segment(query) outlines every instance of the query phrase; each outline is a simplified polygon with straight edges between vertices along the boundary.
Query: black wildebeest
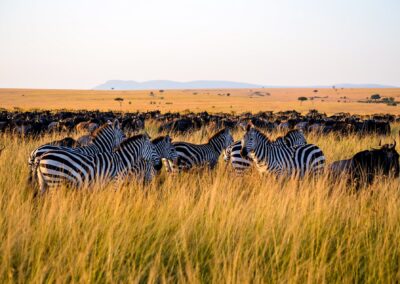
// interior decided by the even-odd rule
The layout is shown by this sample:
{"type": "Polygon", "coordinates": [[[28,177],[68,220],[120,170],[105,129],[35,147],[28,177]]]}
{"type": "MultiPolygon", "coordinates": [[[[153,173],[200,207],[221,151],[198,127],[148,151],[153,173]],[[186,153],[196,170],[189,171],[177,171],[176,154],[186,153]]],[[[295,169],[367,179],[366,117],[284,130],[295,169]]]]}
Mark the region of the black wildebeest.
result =
{"type": "Polygon", "coordinates": [[[395,140],[394,143],[384,145],[378,149],[366,150],[360,152],[354,155],[351,159],[336,161],[330,167],[330,171],[332,175],[337,177],[343,174],[347,174],[349,181],[353,181],[357,189],[363,184],[367,185],[372,184],[377,175],[399,177],[399,153],[395,150],[396,144],[395,140]]]}

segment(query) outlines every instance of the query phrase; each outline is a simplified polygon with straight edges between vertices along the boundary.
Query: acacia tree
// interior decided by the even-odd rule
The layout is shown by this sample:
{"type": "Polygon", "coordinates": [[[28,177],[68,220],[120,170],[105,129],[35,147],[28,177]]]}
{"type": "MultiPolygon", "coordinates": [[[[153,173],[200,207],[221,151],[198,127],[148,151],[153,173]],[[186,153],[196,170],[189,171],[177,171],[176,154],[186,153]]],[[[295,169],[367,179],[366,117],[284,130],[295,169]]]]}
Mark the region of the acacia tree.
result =
{"type": "Polygon", "coordinates": [[[122,102],[125,100],[122,98],[118,97],[114,99],[114,100],[119,102],[121,108],[122,106],[122,102]]]}
{"type": "Polygon", "coordinates": [[[298,99],[300,102],[301,105],[303,101],[307,101],[309,99],[306,97],[298,97],[298,99]]]}
{"type": "Polygon", "coordinates": [[[373,94],[372,96],[371,94],[371,99],[376,101],[382,98],[381,97],[379,94],[373,94]]]}

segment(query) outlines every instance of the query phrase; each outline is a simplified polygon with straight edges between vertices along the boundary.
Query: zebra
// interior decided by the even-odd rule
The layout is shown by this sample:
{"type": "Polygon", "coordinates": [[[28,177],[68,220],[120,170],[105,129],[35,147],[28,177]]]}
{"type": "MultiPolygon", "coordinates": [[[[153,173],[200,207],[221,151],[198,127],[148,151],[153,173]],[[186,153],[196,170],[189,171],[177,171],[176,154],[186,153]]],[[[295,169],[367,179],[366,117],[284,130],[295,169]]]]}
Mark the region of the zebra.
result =
{"type": "MultiPolygon", "coordinates": [[[[161,169],[163,163],[155,164],[150,163],[144,159],[140,159],[140,161],[134,165],[128,174],[128,178],[133,177],[133,179],[147,183],[151,181],[161,169]]],[[[159,159],[173,160],[175,163],[178,157],[177,152],[174,146],[173,146],[171,137],[168,135],[164,136],[161,136],[152,140],[152,144],[154,145],[156,153],[159,159]]]]}
{"type": "Polygon", "coordinates": [[[177,151],[178,157],[175,163],[169,159],[167,161],[167,168],[169,171],[184,170],[188,170],[195,167],[201,167],[208,166],[211,170],[215,167],[222,152],[225,149],[231,144],[233,143],[233,138],[228,128],[225,128],[215,134],[209,139],[207,143],[203,144],[195,144],[184,142],[174,142],[173,145],[177,151]]]}
{"type": "Polygon", "coordinates": [[[276,138],[274,142],[272,142],[276,145],[280,145],[283,146],[285,145],[289,147],[294,147],[303,145],[307,145],[307,141],[302,131],[297,129],[295,130],[291,130],[288,132],[283,136],[276,138]]]}
{"type": "Polygon", "coordinates": [[[143,134],[134,136],[123,141],[115,151],[99,153],[95,155],[87,155],[80,153],[63,150],[58,150],[48,151],[39,158],[36,173],[40,191],[43,195],[48,187],[54,187],[64,183],[70,184],[77,188],[87,187],[96,182],[104,183],[118,176],[125,176],[132,168],[136,163],[142,159],[149,161],[153,160],[155,164],[161,163],[154,146],[151,142],[147,134],[143,134]]]}
{"type": "Polygon", "coordinates": [[[280,142],[276,145],[268,139],[265,135],[255,128],[250,125],[247,126],[246,132],[241,142],[242,146],[241,154],[244,158],[250,153],[258,168],[261,173],[269,171],[278,175],[296,175],[302,177],[307,173],[319,173],[323,168],[325,164],[325,157],[320,148],[312,144],[300,145],[292,147],[280,142]]]}
{"type": "Polygon", "coordinates": [[[69,151],[74,153],[78,153],[86,155],[92,156],[99,153],[106,152],[112,152],[114,148],[118,146],[125,138],[125,135],[121,129],[119,121],[116,119],[112,122],[108,121],[108,122],[99,128],[92,134],[93,138],[93,141],[90,145],[82,147],[75,147],[73,148],[64,146],[60,146],[53,142],[40,146],[31,152],[28,160],[28,164],[30,168],[29,178],[28,179],[30,183],[33,183],[36,169],[35,168],[35,160],[44,154],[49,151],[60,150],[69,151]]]}
{"type": "MultiPolygon", "coordinates": [[[[253,162],[252,158],[249,154],[242,158],[241,151],[242,147],[241,140],[237,140],[237,141],[230,145],[224,152],[224,158],[225,162],[230,162],[233,168],[237,174],[242,174],[252,166],[253,162]]],[[[285,135],[276,139],[272,144],[276,145],[280,145],[282,146],[286,145],[289,147],[294,147],[302,145],[306,145],[307,143],[306,139],[303,134],[301,130],[291,130],[285,135]]]]}

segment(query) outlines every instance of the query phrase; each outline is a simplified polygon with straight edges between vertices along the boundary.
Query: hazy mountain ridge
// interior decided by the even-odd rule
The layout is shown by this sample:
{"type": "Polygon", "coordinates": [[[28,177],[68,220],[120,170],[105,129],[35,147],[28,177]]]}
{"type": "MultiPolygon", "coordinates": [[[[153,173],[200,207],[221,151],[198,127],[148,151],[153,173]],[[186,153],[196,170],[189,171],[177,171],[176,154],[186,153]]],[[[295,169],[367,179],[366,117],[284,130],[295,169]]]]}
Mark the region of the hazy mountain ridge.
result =
{"type": "Polygon", "coordinates": [[[163,89],[211,89],[220,88],[224,89],[247,88],[319,88],[332,88],[333,85],[337,88],[398,88],[394,86],[375,84],[341,84],[325,85],[303,86],[276,86],[255,84],[229,81],[205,80],[199,80],[186,82],[182,82],[167,80],[155,80],[140,82],[129,80],[110,80],[93,88],[96,90],[109,90],[113,89],[118,90],[140,90],[163,89]]]}

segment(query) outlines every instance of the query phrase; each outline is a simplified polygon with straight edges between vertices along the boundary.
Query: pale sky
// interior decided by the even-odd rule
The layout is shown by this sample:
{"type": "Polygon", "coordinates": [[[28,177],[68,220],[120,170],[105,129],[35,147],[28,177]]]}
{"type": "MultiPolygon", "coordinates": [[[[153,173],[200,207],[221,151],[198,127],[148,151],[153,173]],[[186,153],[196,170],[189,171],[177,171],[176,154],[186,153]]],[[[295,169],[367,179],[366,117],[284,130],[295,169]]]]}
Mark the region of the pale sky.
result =
{"type": "Polygon", "coordinates": [[[163,79],[180,81],[203,80],[227,80],[268,85],[310,85],[344,83],[380,83],[400,86],[400,0],[394,0],[227,0],[106,0],[0,0],[0,87],[61,88],[91,88],[108,80],[114,79],[142,81],[163,79]]]}

